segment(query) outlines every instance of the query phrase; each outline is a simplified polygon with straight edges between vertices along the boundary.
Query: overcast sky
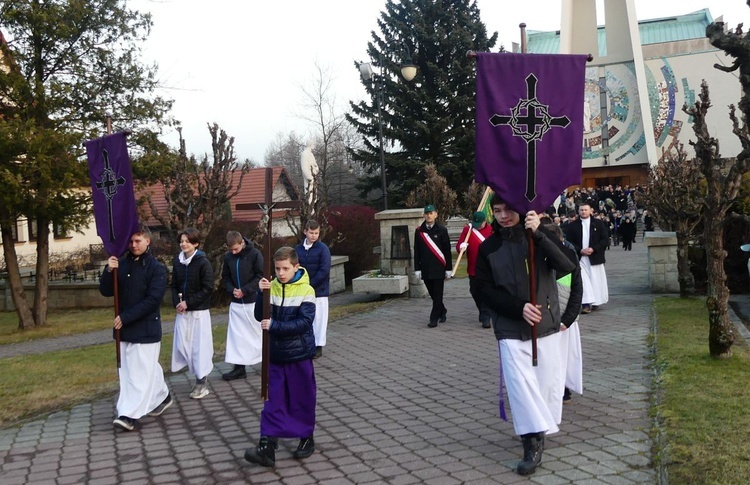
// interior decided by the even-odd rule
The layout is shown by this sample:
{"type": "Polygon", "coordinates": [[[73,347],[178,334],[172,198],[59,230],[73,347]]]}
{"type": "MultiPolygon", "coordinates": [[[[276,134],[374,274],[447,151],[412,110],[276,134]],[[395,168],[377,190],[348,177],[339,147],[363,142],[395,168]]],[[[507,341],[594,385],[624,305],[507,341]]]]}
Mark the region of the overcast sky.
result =
{"type": "MultiPolygon", "coordinates": [[[[236,139],[235,146],[238,157],[262,164],[266,150],[279,133],[294,131],[306,138],[315,128],[301,119],[303,96],[300,86],[309,85],[314,78],[316,62],[330,73],[336,92],[336,101],[343,112],[348,106],[348,100],[359,100],[366,96],[353,61],[366,61],[366,45],[377,26],[376,22],[386,0],[212,0],[129,0],[130,8],[152,12],[154,27],[144,50],[145,60],[157,62],[164,95],[175,100],[173,115],[182,122],[188,151],[200,155],[210,150],[210,137],[205,124],[216,122],[236,139]]],[[[519,23],[526,22],[528,30],[555,30],[560,28],[561,0],[477,0],[482,20],[490,33],[497,31],[501,43],[510,49],[512,42],[520,42],[519,23]]],[[[731,27],[743,21],[750,26],[750,9],[743,0],[635,0],[637,14],[640,20],[688,13],[708,7],[714,19],[722,15],[731,27]]],[[[163,140],[177,147],[177,134],[168,130],[163,140]]]]}

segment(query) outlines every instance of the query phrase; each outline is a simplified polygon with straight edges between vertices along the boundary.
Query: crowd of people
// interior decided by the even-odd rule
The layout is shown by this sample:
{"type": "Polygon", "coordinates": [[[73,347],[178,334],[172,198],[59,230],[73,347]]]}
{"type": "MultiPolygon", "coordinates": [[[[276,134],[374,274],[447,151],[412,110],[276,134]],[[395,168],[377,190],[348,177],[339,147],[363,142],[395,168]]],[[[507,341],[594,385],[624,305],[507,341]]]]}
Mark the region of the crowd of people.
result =
{"type": "MultiPolygon", "coordinates": [[[[321,356],[327,332],[329,279],[331,264],[330,250],[320,239],[320,225],[311,219],[304,227],[305,239],[295,247],[281,247],[273,256],[273,277],[264,274],[264,258],[252,242],[236,231],[228,231],[226,241],[228,250],[224,257],[221,285],[231,298],[229,313],[225,361],[233,365],[232,370],[222,375],[223,380],[246,378],[246,365],[258,364],[262,359],[262,330],[268,331],[270,336],[268,399],[261,414],[259,444],[246,450],[245,459],[263,466],[274,466],[278,438],[299,438],[298,448],[293,454],[295,458],[306,458],[314,452],[316,390],[313,360],[321,356]],[[269,318],[264,318],[262,291],[270,291],[269,318]]],[[[151,251],[151,235],[147,228],[141,228],[131,236],[127,253],[121,257],[111,256],[100,280],[100,293],[105,296],[117,296],[119,310],[113,322],[114,334],[119,341],[119,390],[113,427],[126,431],[134,431],[143,416],[161,416],[175,401],[167,386],[159,359],[162,335],[160,308],[168,286],[166,267],[155,258],[151,251]]],[[[187,228],[179,234],[180,251],[172,263],[171,300],[176,313],[171,364],[172,373],[186,368],[196,380],[189,398],[202,399],[209,395],[208,376],[213,369],[213,343],[210,309],[214,283],[213,268],[200,248],[200,232],[193,228],[187,228]]]]}
{"type": "MultiPolygon", "coordinates": [[[[641,190],[609,186],[597,189],[578,189],[562,195],[558,209],[518,214],[496,194],[491,198],[493,221],[489,224],[485,212],[475,212],[455,245],[459,254],[466,253],[470,290],[482,327],[494,329],[501,365],[500,415],[505,419],[503,384],[506,388],[515,430],[522,440],[524,453],[516,471],[523,476],[534,472],[542,460],[545,436],[559,431],[563,403],[570,400],[570,392],[583,393],[579,317],[609,302],[604,253],[614,245],[630,250],[636,238],[635,221],[642,217],[645,230],[654,230],[652,217],[635,204],[641,190]],[[530,290],[530,268],[535,268],[535,295],[530,290]]],[[[262,360],[262,331],[267,330],[271,336],[269,367],[269,395],[261,414],[259,445],[246,449],[245,460],[265,466],[274,466],[278,438],[300,438],[294,458],[306,458],[314,452],[316,390],[313,360],[321,356],[326,342],[331,254],[320,238],[320,225],[309,220],[304,228],[305,238],[295,248],[283,247],[273,255],[274,278],[264,274],[263,255],[237,231],[228,231],[221,283],[230,298],[226,358],[233,368],[221,376],[225,381],[247,377],[246,367],[262,360]],[[270,291],[270,307],[264,318],[262,291],[270,291]]],[[[132,432],[141,416],[159,416],[174,403],[158,360],[162,335],[160,308],[167,286],[167,270],[150,252],[150,233],[144,228],[131,236],[128,252],[121,258],[111,257],[99,283],[104,296],[118,296],[120,311],[112,324],[121,341],[120,390],[114,427],[132,432]]],[[[200,232],[189,227],[179,234],[180,251],[172,263],[171,300],[176,312],[171,368],[174,373],[187,367],[196,382],[188,397],[199,400],[210,394],[207,379],[214,366],[210,306],[214,282],[212,266],[200,248],[200,232]]],[[[427,327],[433,328],[447,320],[447,309],[443,301],[444,283],[453,276],[452,249],[447,229],[439,223],[435,205],[424,206],[424,222],[416,229],[414,241],[414,275],[423,281],[432,301],[427,327]]]]}

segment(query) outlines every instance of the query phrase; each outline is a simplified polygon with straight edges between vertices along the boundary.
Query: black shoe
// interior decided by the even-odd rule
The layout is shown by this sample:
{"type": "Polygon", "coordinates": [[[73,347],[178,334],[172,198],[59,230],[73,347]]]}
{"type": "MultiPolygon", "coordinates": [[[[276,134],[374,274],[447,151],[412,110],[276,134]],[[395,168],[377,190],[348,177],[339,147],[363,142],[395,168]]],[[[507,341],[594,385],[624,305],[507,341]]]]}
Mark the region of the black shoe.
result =
{"type": "Polygon", "coordinates": [[[149,411],[148,416],[154,417],[159,416],[168,408],[173,404],[173,400],[170,392],[167,396],[163,401],[161,404],[160,404],[150,412],[149,411]]]}
{"type": "Polygon", "coordinates": [[[522,440],[524,449],[524,459],[517,465],[517,473],[521,475],[528,475],[533,474],[538,466],[541,462],[544,448],[544,432],[539,433],[530,433],[522,436],[522,440]]]}
{"type": "Polygon", "coordinates": [[[126,431],[131,431],[134,429],[136,420],[125,416],[120,416],[113,421],[113,425],[116,427],[126,431]]]}
{"type": "Polygon", "coordinates": [[[444,312],[440,317],[438,321],[440,322],[438,323],[445,323],[447,319],[447,312],[444,312]]]}
{"type": "Polygon", "coordinates": [[[235,363],[233,370],[227,373],[222,375],[223,380],[228,381],[234,380],[236,379],[243,378],[243,379],[247,377],[246,371],[244,365],[236,365],[235,363]]]}
{"type": "Polygon", "coordinates": [[[316,346],[316,351],[314,356],[313,359],[317,359],[321,357],[323,353],[322,346],[316,346]]]}
{"type": "Polygon", "coordinates": [[[587,314],[591,313],[591,306],[592,305],[586,304],[582,306],[581,314],[587,314]]]}
{"type": "Polygon", "coordinates": [[[571,394],[570,390],[566,387],[565,388],[563,398],[562,397],[563,404],[569,404],[571,401],[571,394]]]}
{"type": "Polygon", "coordinates": [[[428,327],[431,328],[437,327],[438,324],[437,321],[431,321],[428,323],[428,327]]]}
{"type": "Polygon", "coordinates": [[[292,454],[294,458],[301,459],[311,456],[314,451],[314,441],[313,437],[309,437],[301,439],[297,448],[292,454]]]}
{"type": "Polygon", "coordinates": [[[275,466],[275,450],[277,446],[277,442],[276,439],[268,437],[261,437],[258,446],[255,448],[248,448],[245,452],[244,457],[246,461],[258,464],[265,467],[271,467],[275,466]]]}

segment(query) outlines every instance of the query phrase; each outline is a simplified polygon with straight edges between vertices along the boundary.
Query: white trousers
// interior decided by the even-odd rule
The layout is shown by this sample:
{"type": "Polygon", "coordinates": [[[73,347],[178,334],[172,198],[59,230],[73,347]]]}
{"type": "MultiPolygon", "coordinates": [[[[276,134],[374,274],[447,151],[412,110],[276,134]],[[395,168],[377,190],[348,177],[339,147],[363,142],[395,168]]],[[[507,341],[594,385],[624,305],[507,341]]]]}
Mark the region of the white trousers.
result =
{"type": "Polygon", "coordinates": [[[608,289],[606,273],[604,264],[595,265],[591,265],[589,256],[582,256],[580,260],[580,264],[583,287],[583,293],[582,304],[602,305],[608,303],[608,289]]]}
{"type": "Polygon", "coordinates": [[[259,321],[255,319],[254,314],[255,303],[245,304],[231,302],[229,310],[225,362],[237,365],[254,365],[262,361],[262,330],[259,321]]]}
{"type": "Polygon", "coordinates": [[[187,366],[190,373],[194,374],[197,379],[205,378],[213,368],[213,342],[210,311],[206,310],[191,311],[176,315],[174,331],[171,367],[171,372],[177,372],[187,366]]]}
{"type": "Polygon", "coordinates": [[[583,394],[582,375],[582,353],[580,335],[580,328],[578,322],[574,321],[568,329],[562,332],[562,347],[567,350],[563,352],[563,361],[565,372],[563,377],[565,385],[568,389],[579,394],[583,394]]]}
{"type": "Polygon", "coordinates": [[[498,341],[501,363],[509,400],[515,432],[519,435],[542,432],[552,434],[559,431],[558,425],[561,421],[562,413],[562,396],[564,391],[562,367],[561,363],[564,356],[561,351],[561,342],[562,336],[560,332],[537,340],[538,366],[532,366],[532,351],[531,340],[502,339],[498,341]]]}
{"type": "Polygon", "coordinates": [[[161,346],[161,342],[145,344],[125,342],[121,342],[121,367],[119,371],[119,379],[120,391],[116,406],[118,416],[123,416],[138,419],[154,409],[165,399],[169,391],[164,379],[163,370],[158,360],[161,346]]]}
{"type": "Polygon", "coordinates": [[[329,304],[328,297],[318,297],[315,299],[316,305],[316,311],[313,323],[313,328],[316,342],[316,346],[325,346],[326,344],[327,327],[329,312],[329,304]]]}

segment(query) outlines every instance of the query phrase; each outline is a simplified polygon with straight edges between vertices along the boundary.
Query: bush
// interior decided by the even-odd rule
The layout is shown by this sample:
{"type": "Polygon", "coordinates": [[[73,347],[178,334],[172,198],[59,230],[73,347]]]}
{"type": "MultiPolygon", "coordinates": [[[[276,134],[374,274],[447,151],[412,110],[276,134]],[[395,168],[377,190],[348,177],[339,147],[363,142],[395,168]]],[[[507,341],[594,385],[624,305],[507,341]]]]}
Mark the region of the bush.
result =
{"type": "Polygon", "coordinates": [[[373,253],[373,248],[380,245],[380,236],[379,223],[373,218],[377,211],[370,207],[359,205],[355,206],[329,207],[328,222],[331,227],[325,241],[331,248],[331,253],[335,255],[344,255],[349,257],[349,261],[345,263],[346,285],[350,284],[352,279],[369,270],[379,268],[380,264],[379,255],[373,253]]]}

